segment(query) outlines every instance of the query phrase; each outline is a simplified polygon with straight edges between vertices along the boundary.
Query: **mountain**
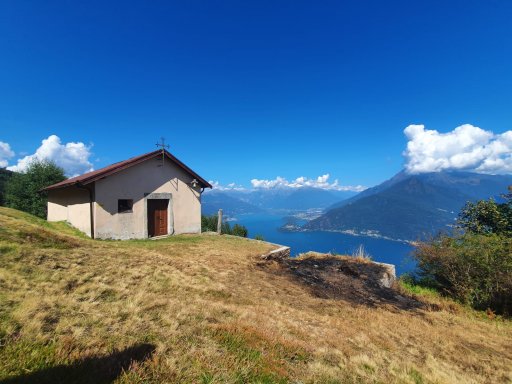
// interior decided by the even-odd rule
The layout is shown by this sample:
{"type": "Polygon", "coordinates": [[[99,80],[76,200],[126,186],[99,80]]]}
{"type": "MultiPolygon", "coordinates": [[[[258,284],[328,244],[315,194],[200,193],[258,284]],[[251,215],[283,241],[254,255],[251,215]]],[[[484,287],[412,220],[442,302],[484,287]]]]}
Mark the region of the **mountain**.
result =
{"type": "Polygon", "coordinates": [[[327,208],[327,210],[335,209],[354,202],[362,198],[376,194],[388,188],[401,181],[405,180],[408,176],[405,171],[401,171],[393,177],[374,187],[365,190],[349,198],[339,201],[327,208]]]}
{"type": "Polygon", "coordinates": [[[202,197],[203,213],[207,214],[216,213],[220,207],[227,215],[233,215],[247,213],[256,213],[266,211],[283,211],[287,212],[302,211],[315,208],[320,209],[326,208],[342,199],[354,196],[355,192],[345,191],[333,191],[314,188],[303,187],[301,188],[281,188],[250,190],[238,191],[240,190],[211,191],[205,192],[202,197]]]}
{"type": "Polygon", "coordinates": [[[228,193],[220,191],[209,191],[202,194],[202,214],[209,215],[216,214],[219,209],[223,209],[223,213],[229,216],[234,216],[240,214],[258,213],[263,211],[261,208],[254,205],[228,193]]]}
{"type": "Polygon", "coordinates": [[[323,190],[325,189],[315,188],[301,187],[303,188],[279,188],[253,191],[247,196],[253,204],[265,209],[282,210],[287,210],[291,211],[304,210],[315,208],[326,208],[338,201],[354,195],[354,192],[323,190]]]}
{"type": "Polygon", "coordinates": [[[402,171],[389,180],[375,187],[366,190],[351,198],[331,206],[325,214],[303,226],[307,230],[332,230],[353,231],[357,233],[372,233],[396,239],[416,240],[427,236],[441,230],[449,229],[454,223],[459,211],[467,201],[473,201],[493,197],[499,199],[500,194],[506,192],[507,186],[512,184],[512,176],[504,175],[486,175],[464,172],[445,172],[410,175],[402,171]]]}

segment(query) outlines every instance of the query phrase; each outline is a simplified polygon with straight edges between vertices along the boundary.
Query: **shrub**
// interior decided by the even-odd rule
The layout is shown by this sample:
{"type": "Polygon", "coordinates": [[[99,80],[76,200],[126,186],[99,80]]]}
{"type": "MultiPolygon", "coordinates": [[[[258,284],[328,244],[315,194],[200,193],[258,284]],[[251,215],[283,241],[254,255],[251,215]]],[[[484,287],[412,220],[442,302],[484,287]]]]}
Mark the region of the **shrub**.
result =
{"type": "Polygon", "coordinates": [[[435,288],[452,297],[477,309],[490,309],[497,312],[512,314],[512,185],[508,194],[503,195],[506,202],[499,204],[492,199],[479,201],[475,203],[468,202],[461,211],[458,218],[458,226],[461,231],[450,236],[442,234],[430,241],[419,244],[413,254],[418,263],[419,274],[421,283],[435,288]]]}
{"type": "Polygon", "coordinates": [[[419,244],[414,252],[414,256],[418,263],[420,281],[425,285],[433,287],[450,296],[477,309],[485,309],[489,308],[498,313],[512,313],[512,238],[494,234],[485,235],[466,232],[468,233],[453,236],[441,235],[429,242],[419,244]]]}
{"type": "Polygon", "coordinates": [[[231,234],[236,236],[243,237],[247,237],[248,233],[248,231],[246,227],[238,224],[235,224],[232,229],[232,233],[231,234]]]}
{"type": "Polygon", "coordinates": [[[253,238],[256,240],[264,241],[265,240],[263,235],[259,234],[258,234],[253,238]]]}

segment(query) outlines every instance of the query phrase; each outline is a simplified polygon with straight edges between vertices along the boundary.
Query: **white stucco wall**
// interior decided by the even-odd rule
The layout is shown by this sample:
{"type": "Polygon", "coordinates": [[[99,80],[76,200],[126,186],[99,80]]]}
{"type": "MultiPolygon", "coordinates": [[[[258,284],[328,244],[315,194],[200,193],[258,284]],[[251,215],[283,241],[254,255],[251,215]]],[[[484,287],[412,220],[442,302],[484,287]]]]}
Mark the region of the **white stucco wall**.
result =
{"type": "Polygon", "coordinates": [[[201,229],[201,211],[200,188],[192,189],[190,185],[192,177],[176,166],[170,160],[166,159],[162,168],[160,158],[148,160],[118,173],[95,182],[95,237],[100,238],[126,239],[131,238],[145,238],[147,234],[147,220],[144,202],[145,195],[153,193],[170,193],[172,197],[169,209],[172,209],[174,233],[199,233],[201,229]],[[117,213],[118,205],[118,199],[133,199],[133,213],[117,213]]]}
{"type": "Polygon", "coordinates": [[[90,236],[90,216],[89,193],[88,191],[74,187],[52,190],[48,191],[48,221],[66,221],[81,231],[90,236]]]}

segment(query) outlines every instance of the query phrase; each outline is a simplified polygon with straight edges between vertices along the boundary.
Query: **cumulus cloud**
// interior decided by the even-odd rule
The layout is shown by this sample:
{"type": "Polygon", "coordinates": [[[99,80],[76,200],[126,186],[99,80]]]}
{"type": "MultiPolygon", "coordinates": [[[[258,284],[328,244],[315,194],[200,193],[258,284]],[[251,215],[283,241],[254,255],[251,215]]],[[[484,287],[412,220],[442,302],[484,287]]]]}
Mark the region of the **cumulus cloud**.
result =
{"type": "Polygon", "coordinates": [[[251,182],[252,186],[257,189],[289,188],[297,188],[308,187],[328,190],[345,191],[352,191],[359,192],[364,190],[367,188],[361,185],[353,186],[346,186],[340,185],[337,179],[330,183],[329,182],[330,174],[326,174],[317,177],[316,179],[311,179],[301,176],[292,181],[288,181],[288,180],[279,176],[272,180],[258,179],[252,179],[251,182]]]}
{"type": "Polygon", "coordinates": [[[22,172],[26,170],[31,161],[36,160],[50,160],[54,162],[65,170],[66,175],[71,176],[75,176],[93,170],[93,166],[89,159],[91,155],[91,147],[81,142],[71,142],[63,144],[58,136],[52,135],[42,141],[41,145],[34,154],[26,156],[18,160],[16,165],[11,166],[6,168],[13,171],[22,172]]]}
{"type": "Polygon", "coordinates": [[[512,173],[512,131],[507,131],[501,134],[497,134],[469,124],[464,124],[447,133],[441,133],[436,130],[428,130],[422,125],[410,125],[403,131],[408,139],[407,147],[403,154],[406,161],[405,165],[406,171],[413,174],[449,170],[460,170],[491,174],[507,174],[512,173]]]}
{"type": "Polygon", "coordinates": [[[5,168],[8,164],[8,159],[12,158],[15,154],[11,149],[9,144],[4,142],[0,141],[0,168],[5,168]]]}
{"type": "Polygon", "coordinates": [[[212,190],[217,190],[224,191],[228,190],[237,191],[242,191],[247,189],[244,187],[233,182],[226,185],[222,185],[217,181],[209,181],[209,183],[213,186],[212,190]]]}

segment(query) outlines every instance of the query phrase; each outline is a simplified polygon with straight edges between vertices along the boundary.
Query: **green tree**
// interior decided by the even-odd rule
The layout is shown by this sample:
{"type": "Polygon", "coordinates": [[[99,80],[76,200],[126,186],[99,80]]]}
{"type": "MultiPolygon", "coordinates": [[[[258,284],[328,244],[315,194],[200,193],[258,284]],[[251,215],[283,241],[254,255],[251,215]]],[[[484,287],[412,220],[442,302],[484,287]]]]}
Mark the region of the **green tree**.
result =
{"type": "Polygon", "coordinates": [[[64,170],[51,161],[45,160],[34,160],[29,165],[26,171],[22,173],[14,173],[9,179],[6,184],[5,193],[5,200],[6,206],[27,212],[42,218],[46,218],[47,212],[47,194],[41,191],[43,188],[61,181],[65,180],[64,170]]]}
{"type": "Polygon", "coordinates": [[[492,199],[475,202],[468,202],[459,214],[458,221],[459,226],[466,231],[476,234],[500,234],[510,236],[512,233],[512,199],[508,199],[508,201],[501,204],[497,203],[492,199]]]}

